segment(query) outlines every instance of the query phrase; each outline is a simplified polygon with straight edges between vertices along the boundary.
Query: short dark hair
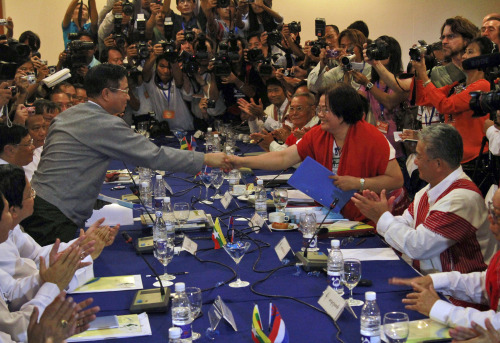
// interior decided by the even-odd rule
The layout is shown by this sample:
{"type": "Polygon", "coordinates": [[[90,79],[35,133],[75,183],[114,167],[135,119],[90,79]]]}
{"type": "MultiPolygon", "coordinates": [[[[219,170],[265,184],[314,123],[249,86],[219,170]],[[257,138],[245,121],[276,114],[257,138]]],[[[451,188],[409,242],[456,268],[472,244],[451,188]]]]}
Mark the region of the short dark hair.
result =
{"type": "Polygon", "coordinates": [[[262,32],[260,31],[252,31],[254,32],[250,32],[247,36],[247,42],[249,42],[251,38],[256,37],[261,41],[261,36],[262,32]]]}
{"type": "Polygon", "coordinates": [[[336,116],[343,119],[348,124],[354,124],[362,119],[366,108],[361,95],[353,88],[351,86],[344,83],[336,83],[325,94],[327,103],[331,112],[336,116]]]}
{"type": "Polygon", "coordinates": [[[117,65],[107,64],[100,64],[95,66],[88,71],[85,77],[84,83],[84,87],[87,93],[88,97],[99,97],[102,91],[106,88],[119,88],[119,84],[121,80],[127,76],[127,72],[125,68],[121,66],[117,65]]]}
{"type": "Polygon", "coordinates": [[[271,78],[269,78],[266,82],[266,90],[269,86],[273,85],[278,86],[283,89],[286,95],[286,90],[282,83],[276,78],[274,77],[271,78]]]}
{"type": "Polygon", "coordinates": [[[16,125],[15,124],[9,127],[8,125],[2,124],[0,127],[0,153],[3,153],[6,145],[13,145],[20,144],[23,138],[27,136],[29,133],[27,129],[24,126],[16,125]]]}
{"type": "Polygon", "coordinates": [[[67,81],[63,81],[55,85],[52,91],[52,93],[57,93],[64,92],[62,88],[65,87],[74,87],[74,85],[67,81]]]}
{"type": "MultiPolygon", "coordinates": [[[[180,0],[176,0],[176,5],[178,5],[180,0]]],[[[193,2],[195,2],[195,0],[190,0],[193,2]]]]}
{"type": "Polygon", "coordinates": [[[22,208],[23,197],[23,193],[26,186],[26,178],[24,170],[20,167],[9,164],[0,165],[0,192],[2,192],[6,199],[9,203],[9,206],[14,206],[22,208]]]}
{"type": "Polygon", "coordinates": [[[451,168],[458,168],[463,157],[463,143],[461,135],[453,126],[446,124],[436,124],[425,127],[420,133],[420,139],[426,146],[426,153],[429,158],[439,158],[446,162],[451,168]]]}
{"type": "Polygon", "coordinates": [[[475,43],[479,46],[480,50],[480,54],[483,55],[490,54],[498,51],[498,48],[488,37],[482,36],[474,39],[469,42],[468,45],[475,43]]]}
{"type": "Polygon", "coordinates": [[[326,27],[332,27],[332,28],[337,34],[338,35],[340,31],[339,30],[338,26],[336,25],[330,24],[332,25],[326,25],[326,27]]]}
{"type": "Polygon", "coordinates": [[[442,36],[445,26],[450,26],[451,32],[459,34],[466,40],[467,44],[472,40],[480,35],[480,31],[478,27],[466,18],[459,16],[454,17],[446,19],[446,20],[442,26],[441,31],[440,30],[442,36]]]}
{"type": "Polygon", "coordinates": [[[347,29],[342,31],[339,35],[338,40],[339,46],[343,37],[346,36],[351,40],[353,44],[357,46],[362,50],[363,50],[363,45],[368,42],[367,41],[366,36],[360,31],[356,29],[347,29]]]}
{"type": "Polygon", "coordinates": [[[4,203],[3,199],[5,199],[5,198],[2,192],[0,190],[0,220],[1,222],[1,217],[4,210],[4,203]]]}
{"type": "Polygon", "coordinates": [[[36,52],[40,49],[41,43],[39,36],[35,33],[31,31],[24,31],[19,37],[19,43],[23,43],[27,40],[28,40],[28,44],[27,44],[30,48],[32,52],[36,52]]]}
{"type": "MultiPolygon", "coordinates": [[[[399,43],[395,38],[385,35],[378,38],[373,42],[382,41],[387,43],[390,56],[389,57],[389,62],[387,68],[393,75],[397,76],[403,72],[402,56],[401,47],[399,43]]],[[[372,68],[372,82],[378,81],[380,78],[376,70],[372,68]]]]}
{"type": "Polygon", "coordinates": [[[367,39],[369,36],[369,30],[367,25],[364,21],[360,20],[354,22],[347,27],[347,29],[355,29],[361,31],[367,39]]]}
{"type": "Polygon", "coordinates": [[[61,109],[60,109],[59,105],[52,101],[45,99],[36,99],[34,103],[35,110],[35,114],[38,114],[51,113],[55,111],[59,111],[59,113],[61,109]]]}
{"type": "Polygon", "coordinates": [[[118,51],[121,55],[123,59],[124,55],[122,51],[117,47],[113,46],[109,47],[106,47],[102,52],[100,56],[100,61],[103,63],[108,63],[109,53],[111,50],[118,51]]]}

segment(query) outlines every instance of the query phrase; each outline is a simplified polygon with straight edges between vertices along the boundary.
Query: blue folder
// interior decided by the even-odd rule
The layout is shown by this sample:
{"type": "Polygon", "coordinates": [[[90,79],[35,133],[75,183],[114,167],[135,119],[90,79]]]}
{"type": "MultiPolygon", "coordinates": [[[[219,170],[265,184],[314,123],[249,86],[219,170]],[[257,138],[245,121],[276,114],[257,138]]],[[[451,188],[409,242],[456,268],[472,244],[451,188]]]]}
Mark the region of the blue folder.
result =
{"type": "Polygon", "coordinates": [[[336,202],[336,206],[331,210],[334,212],[340,212],[340,211],[350,199],[356,191],[343,191],[335,186],[332,179],[327,177],[335,174],[310,157],[307,157],[301,164],[288,181],[288,184],[303,192],[325,207],[328,208],[336,202]]]}

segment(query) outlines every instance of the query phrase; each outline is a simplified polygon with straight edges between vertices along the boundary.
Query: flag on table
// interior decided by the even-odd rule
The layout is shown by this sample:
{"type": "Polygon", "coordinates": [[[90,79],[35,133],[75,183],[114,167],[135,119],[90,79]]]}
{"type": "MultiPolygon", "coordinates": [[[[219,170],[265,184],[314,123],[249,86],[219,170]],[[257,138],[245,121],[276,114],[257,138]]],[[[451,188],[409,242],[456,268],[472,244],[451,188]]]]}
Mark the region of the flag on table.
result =
{"type": "Polygon", "coordinates": [[[183,150],[190,150],[189,147],[189,145],[187,141],[186,137],[183,137],[181,141],[180,149],[183,150]]]}
{"type": "Polygon", "coordinates": [[[274,304],[270,303],[269,332],[270,332],[269,337],[270,342],[277,343],[289,343],[289,336],[284,322],[277,308],[274,304]]]}
{"type": "Polygon", "coordinates": [[[262,330],[262,324],[259,311],[258,306],[259,305],[255,304],[252,317],[252,338],[254,342],[259,343],[272,343],[262,330]]]}
{"type": "Polygon", "coordinates": [[[227,243],[221,229],[219,221],[219,218],[216,218],[212,234],[212,241],[213,239],[215,245],[215,249],[219,249],[227,243]]]}
{"type": "Polygon", "coordinates": [[[191,145],[191,150],[194,150],[195,152],[197,145],[196,140],[193,135],[192,137],[191,135],[191,140],[190,147],[191,145]]]}

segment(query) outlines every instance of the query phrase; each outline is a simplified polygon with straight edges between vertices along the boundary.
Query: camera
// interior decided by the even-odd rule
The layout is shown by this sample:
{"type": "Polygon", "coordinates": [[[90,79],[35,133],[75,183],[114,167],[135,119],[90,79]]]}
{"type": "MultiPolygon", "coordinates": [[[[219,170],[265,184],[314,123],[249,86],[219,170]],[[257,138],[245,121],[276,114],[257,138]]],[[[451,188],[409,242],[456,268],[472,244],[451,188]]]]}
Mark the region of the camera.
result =
{"type": "Polygon", "coordinates": [[[496,117],[496,111],[500,109],[500,91],[498,90],[488,92],[479,92],[481,91],[470,92],[471,98],[469,105],[470,109],[474,111],[473,117],[481,117],[490,112],[490,119],[495,121],[496,117]]]}
{"type": "Polygon", "coordinates": [[[216,106],[216,100],[210,99],[208,99],[207,102],[207,109],[210,108],[215,108],[216,106]]]}
{"type": "Polygon", "coordinates": [[[138,55],[141,59],[146,59],[149,55],[149,51],[148,47],[145,33],[146,29],[146,22],[144,16],[144,14],[139,14],[138,13],[136,22],[138,35],[137,47],[138,55]]]}
{"type": "Polygon", "coordinates": [[[269,46],[274,45],[276,45],[280,43],[282,38],[281,33],[281,32],[277,30],[273,30],[267,34],[267,43],[269,46]]]}
{"type": "Polygon", "coordinates": [[[127,72],[127,79],[132,81],[133,84],[137,85],[139,80],[139,76],[143,75],[142,74],[140,70],[135,66],[131,64],[124,64],[124,66],[127,72]]]}
{"type": "Polygon", "coordinates": [[[195,40],[196,36],[195,32],[191,29],[193,28],[188,28],[184,30],[184,36],[186,41],[191,43],[195,40]]]}
{"type": "Polygon", "coordinates": [[[120,48],[120,49],[124,47],[126,43],[126,38],[122,33],[122,22],[123,16],[120,14],[116,14],[114,15],[113,28],[113,36],[112,36],[118,48],[120,48]]]}
{"type": "Polygon", "coordinates": [[[17,93],[18,89],[17,91],[17,86],[8,86],[7,88],[11,90],[12,97],[15,97],[17,93]]]}
{"type": "Polygon", "coordinates": [[[369,44],[366,49],[366,56],[372,60],[384,60],[390,57],[389,49],[389,45],[384,41],[379,39],[376,39],[373,43],[369,44]]]}
{"type": "Polygon", "coordinates": [[[179,61],[182,62],[182,71],[188,75],[189,76],[193,76],[197,73],[198,73],[199,68],[199,64],[197,60],[196,55],[193,55],[187,52],[188,51],[183,51],[179,57],[179,61]]]}
{"type": "Polygon", "coordinates": [[[122,10],[124,14],[128,16],[132,16],[134,13],[134,3],[129,0],[125,0],[123,4],[122,5],[122,10]]]}
{"type": "Polygon", "coordinates": [[[301,22],[292,21],[292,22],[288,24],[288,28],[291,34],[292,33],[300,33],[301,31],[301,22]]]}
{"type": "Polygon", "coordinates": [[[0,19],[0,26],[6,26],[8,25],[7,20],[8,19],[0,19]]]}
{"type": "Polygon", "coordinates": [[[65,62],[65,66],[71,68],[76,68],[87,65],[87,52],[94,49],[94,43],[86,41],[78,40],[73,40],[68,43],[67,50],[67,57],[65,62]]]}
{"type": "Polygon", "coordinates": [[[200,33],[197,38],[193,46],[195,48],[196,54],[196,59],[199,60],[208,60],[209,56],[206,44],[206,37],[204,33],[200,33]]]}
{"type": "Polygon", "coordinates": [[[316,57],[319,57],[321,53],[321,49],[322,49],[326,48],[327,44],[326,43],[323,39],[318,38],[318,40],[310,42],[309,41],[309,46],[311,46],[311,48],[310,50],[312,55],[316,57]]]}
{"type": "Polygon", "coordinates": [[[294,77],[294,74],[292,70],[290,69],[284,69],[283,74],[284,76],[289,77],[294,77]]]}
{"type": "Polygon", "coordinates": [[[351,61],[348,57],[344,56],[343,58],[342,56],[341,63],[342,69],[345,71],[349,71],[353,69],[351,62],[351,61]]]}
{"type": "Polygon", "coordinates": [[[161,44],[163,49],[163,54],[168,62],[173,63],[177,61],[177,54],[175,44],[175,42],[171,41],[165,41],[163,40],[158,42],[158,44],[161,44]]]}
{"type": "Polygon", "coordinates": [[[327,57],[330,58],[338,58],[340,55],[341,51],[337,50],[329,49],[331,50],[326,50],[327,57]]]}
{"type": "Polygon", "coordinates": [[[326,22],[324,18],[316,18],[315,21],[315,34],[318,38],[322,38],[325,36],[326,26],[326,22]]]}
{"type": "Polygon", "coordinates": [[[423,40],[419,40],[419,46],[413,47],[409,49],[409,53],[410,59],[419,62],[421,61],[421,56],[422,54],[426,55],[430,53],[431,49],[429,45],[423,40]]]}
{"type": "Polygon", "coordinates": [[[225,8],[229,7],[230,3],[230,0],[217,0],[217,7],[220,8],[225,8]]]}
{"type": "Polygon", "coordinates": [[[24,60],[28,58],[30,56],[31,50],[29,46],[25,44],[21,43],[17,40],[13,39],[9,39],[8,42],[8,46],[15,51],[15,53],[19,58],[20,60],[24,60]]]}
{"type": "Polygon", "coordinates": [[[258,72],[259,70],[259,75],[265,77],[271,76],[273,73],[273,69],[274,69],[269,58],[266,58],[260,66],[258,72]]]}
{"type": "Polygon", "coordinates": [[[261,61],[264,59],[263,53],[261,49],[257,48],[252,48],[254,49],[249,49],[247,52],[247,58],[249,62],[253,63],[261,61]]]}

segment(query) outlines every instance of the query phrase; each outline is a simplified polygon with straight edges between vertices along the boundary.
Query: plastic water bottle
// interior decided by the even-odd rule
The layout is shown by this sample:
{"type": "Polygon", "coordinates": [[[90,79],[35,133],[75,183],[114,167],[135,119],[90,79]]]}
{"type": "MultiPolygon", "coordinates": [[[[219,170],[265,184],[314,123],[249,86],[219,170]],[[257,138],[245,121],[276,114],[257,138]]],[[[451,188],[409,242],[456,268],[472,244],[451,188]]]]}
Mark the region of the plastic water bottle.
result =
{"type": "Polygon", "coordinates": [[[145,181],[141,183],[140,191],[140,195],[143,205],[146,207],[152,208],[152,197],[150,183],[146,181],[145,181]]]}
{"type": "Polygon", "coordinates": [[[361,327],[361,343],[381,343],[380,334],[381,317],[379,308],[376,302],[376,292],[365,292],[365,303],[361,310],[361,321],[360,319],[361,327]]]}
{"type": "Polygon", "coordinates": [[[167,234],[167,238],[173,242],[175,239],[175,226],[176,222],[174,214],[172,209],[170,197],[164,197],[163,200],[163,220],[164,218],[167,234]]]}
{"type": "Polygon", "coordinates": [[[219,152],[221,151],[220,146],[220,141],[219,136],[218,134],[214,134],[213,137],[213,152],[219,152]]]}
{"type": "Polygon", "coordinates": [[[166,225],[164,219],[163,221],[162,211],[160,210],[155,212],[156,219],[155,217],[155,221],[153,225],[153,238],[154,254],[155,258],[157,258],[157,254],[156,250],[157,242],[164,233],[166,229],[166,225]]]}
{"type": "Polygon", "coordinates": [[[181,337],[182,331],[180,328],[176,327],[172,327],[170,328],[169,329],[169,343],[180,343],[181,341],[181,337]]]}
{"type": "Polygon", "coordinates": [[[191,325],[192,320],[189,300],[185,292],[185,285],[183,282],[175,283],[175,293],[172,300],[172,322],[173,326],[178,327],[182,330],[181,338],[181,342],[192,342],[192,338],[191,325]]]}
{"type": "Polygon", "coordinates": [[[343,257],[342,253],[340,249],[340,240],[331,240],[331,249],[328,258],[327,272],[328,276],[328,282],[329,286],[333,288],[338,294],[343,295],[344,293],[344,288],[342,283],[343,263],[343,257]]]}
{"type": "Polygon", "coordinates": [[[214,152],[213,139],[212,127],[208,127],[205,135],[206,151],[208,153],[214,152]]]}
{"type": "Polygon", "coordinates": [[[267,219],[267,194],[265,188],[263,184],[263,180],[259,179],[258,181],[257,179],[257,185],[255,189],[255,212],[259,214],[263,219],[267,219]]]}
{"type": "Polygon", "coordinates": [[[180,343],[181,341],[181,337],[182,331],[180,328],[176,327],[172,327],[170,328],[169,329],[169,343],[180,343]]]}
{"type": "Polygon", "coordinates": [[[153,191],[154,200],[155,206],[155,210],[162,210],[163,206],[162,202],[163,200],[166,196],[166,190],[164,181],[162,175],[157,174],[159,175],[156,175],[155,180],[153,191]]]}

